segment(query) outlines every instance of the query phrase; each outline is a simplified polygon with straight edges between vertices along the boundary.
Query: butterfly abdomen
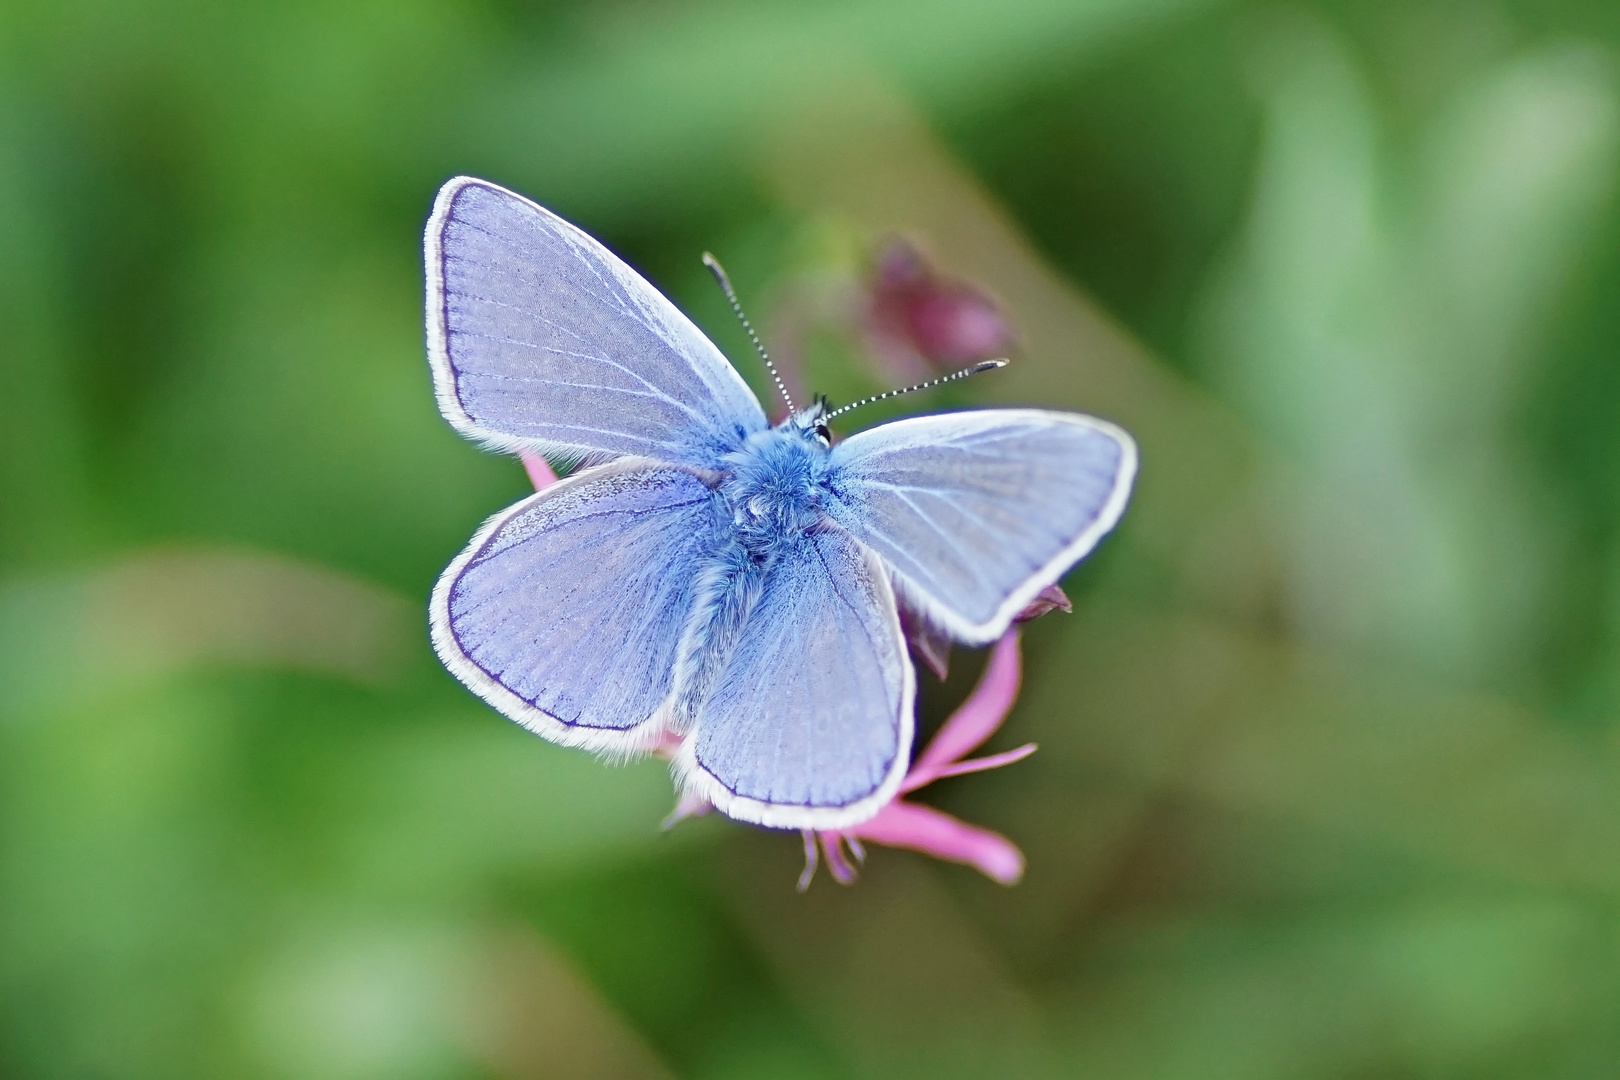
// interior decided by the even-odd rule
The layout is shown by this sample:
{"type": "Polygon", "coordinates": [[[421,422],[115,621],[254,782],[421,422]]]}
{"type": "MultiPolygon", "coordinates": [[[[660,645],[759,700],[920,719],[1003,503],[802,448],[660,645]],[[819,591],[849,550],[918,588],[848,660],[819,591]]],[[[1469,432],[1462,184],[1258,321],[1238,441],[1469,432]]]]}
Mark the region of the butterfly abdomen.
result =
{"type": "Polygon", "coordinates": [[[728,455],[717,495],[729,527],[721,527],[715,549],[700,565],[695,583],[693,605],[682,635],[674,676],[673,722],[677,728],[687,726],[731,656],[774,564],[825,519],[823,501],[827,449],[791,427],[754,433],[740,450],[728,455]]]}

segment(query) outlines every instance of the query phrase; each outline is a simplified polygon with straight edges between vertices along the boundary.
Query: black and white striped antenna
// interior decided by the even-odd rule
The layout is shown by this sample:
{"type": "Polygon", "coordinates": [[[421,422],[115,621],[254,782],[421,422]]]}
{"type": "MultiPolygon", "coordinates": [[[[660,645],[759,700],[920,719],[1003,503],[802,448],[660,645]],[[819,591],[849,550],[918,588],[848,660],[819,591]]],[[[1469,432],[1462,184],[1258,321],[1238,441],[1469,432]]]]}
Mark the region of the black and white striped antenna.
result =
{"type": "Polygon", "coordinates": [[[702,258],[720,286],[765,365],[779,393],[791,413],[797,411],[782,379],[742,309],[727,274],[716,258],[710,252],[704,252],[702,258]]]}
{"type": "Polygon", "coordinates": [[[935,387],[950,382],[958,380],[986,371],[998,369],[1008,365],[1009,361],[1003,358],[979,362],[956,372],[911,386],[878,394],[841,407],[827,415],[826,419],[830,420],[853,409],[890,398],[935,387]]]}

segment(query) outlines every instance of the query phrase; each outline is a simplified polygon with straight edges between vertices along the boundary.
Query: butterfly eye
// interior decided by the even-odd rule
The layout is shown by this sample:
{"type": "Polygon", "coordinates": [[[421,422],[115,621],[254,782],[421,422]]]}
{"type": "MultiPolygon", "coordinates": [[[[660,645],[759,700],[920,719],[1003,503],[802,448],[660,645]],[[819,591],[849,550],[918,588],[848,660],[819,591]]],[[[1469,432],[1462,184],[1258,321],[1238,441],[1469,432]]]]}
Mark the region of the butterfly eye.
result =
{"type": "Polygon", "coordinates": [[[815,423],[814,432],[818,440],[827,445],[830,445],[830,429],[824,421],[819,421],[815,423]]]}

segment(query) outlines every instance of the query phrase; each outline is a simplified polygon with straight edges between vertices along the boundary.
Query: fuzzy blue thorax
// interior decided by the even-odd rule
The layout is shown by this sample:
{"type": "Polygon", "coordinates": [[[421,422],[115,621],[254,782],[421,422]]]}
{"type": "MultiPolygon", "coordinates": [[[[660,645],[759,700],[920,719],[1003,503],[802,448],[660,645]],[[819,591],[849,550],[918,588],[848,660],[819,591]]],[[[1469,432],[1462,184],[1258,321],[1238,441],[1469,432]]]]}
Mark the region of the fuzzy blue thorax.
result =
{"type": "Polygon", "coordinates": [[[829,467],[830,443],[821,402],[794,414],[777,427],[751,434],[742,447],[723,458],[724,475],[716,491],[731,514],[731,529],[698,568],[694,606],[684,629],[676,664],[678,691],[668,721],[671,730],[685,731],[732,653],[777,557],[796,545],[803,534],[823,520],[824,480],[829,467]]]}
{"type": "Polygon", "coordinates": [[[725,457],[727,476],[718,491],[731,510],[736,537],[755,559],[765,559],[819,522],[822,516],[823,483],[828,467],[830,451],[823,406],[819,403],[796,413],[775,428],[752,434],[741,449],[725,457]]]}

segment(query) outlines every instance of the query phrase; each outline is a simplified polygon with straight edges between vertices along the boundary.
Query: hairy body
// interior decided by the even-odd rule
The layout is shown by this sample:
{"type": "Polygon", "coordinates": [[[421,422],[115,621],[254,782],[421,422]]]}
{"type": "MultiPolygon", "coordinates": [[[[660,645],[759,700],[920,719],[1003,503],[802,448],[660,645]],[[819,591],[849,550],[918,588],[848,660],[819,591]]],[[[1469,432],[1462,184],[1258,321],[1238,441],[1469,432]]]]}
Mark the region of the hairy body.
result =
{"type": "Polygon", "coordinates": [[[675,731],[685,731],[733,652],[775,562],[815,529],[838,528],[825,513],[824,503],[831,456],[823,406],[819,403],[795,413],[774,428],[752,433],[740,449],[726,456],[714,488],[719,518],[731,526],[717,530],[714,550],[699,566],[693,607],[685,623],[676,669],[677,689],[669,724],[675,731]]]}

